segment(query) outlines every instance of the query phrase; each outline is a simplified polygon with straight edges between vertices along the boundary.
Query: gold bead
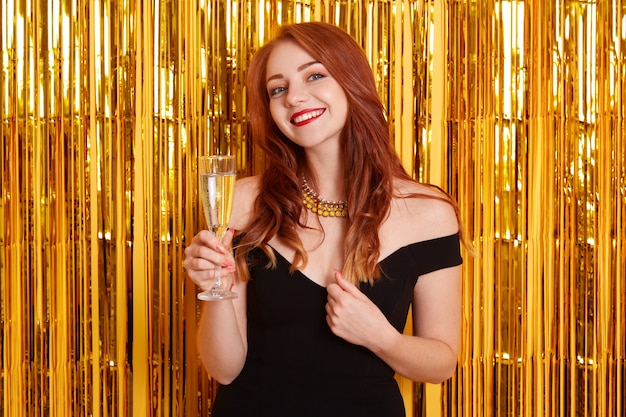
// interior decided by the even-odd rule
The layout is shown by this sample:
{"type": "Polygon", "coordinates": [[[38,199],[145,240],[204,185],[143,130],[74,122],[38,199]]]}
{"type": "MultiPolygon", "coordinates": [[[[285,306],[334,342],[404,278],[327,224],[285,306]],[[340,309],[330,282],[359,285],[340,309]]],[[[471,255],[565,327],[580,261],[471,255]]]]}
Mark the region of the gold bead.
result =
{"type": "Polygon", "coordinates": [[[321,198],[311,188],[307,183],[305,178],[303,178],[302,188],[303,204],[307,209],[316,214],[325,217],[346,217],[348,213],[346,203],[342,201],[337,202],[335,201],[328,201],[321,198]]]}

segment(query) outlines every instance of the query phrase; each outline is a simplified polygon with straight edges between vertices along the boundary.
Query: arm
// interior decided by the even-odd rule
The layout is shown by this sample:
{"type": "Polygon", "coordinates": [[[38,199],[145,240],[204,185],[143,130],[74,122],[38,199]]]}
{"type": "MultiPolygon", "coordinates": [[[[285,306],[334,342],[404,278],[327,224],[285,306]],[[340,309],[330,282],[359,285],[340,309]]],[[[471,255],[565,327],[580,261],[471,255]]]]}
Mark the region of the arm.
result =
{"type": "Polygon", "coordinates": [[[203,301],[200,321],[198,325],[197,344],[199,355],[208,373],[220,383],[229,384],[238,376],[244,365],[247,353],[247,315],[246,311],[247,283],[241,282],[237,277],[234,260],[229,250],[235,229],[244,229],[251,217],[251,210],[257,191],[257,180],[253,177],[247,177],[237,181],[233,206],[231,229],[227,233],[222,244],[207,231],[201,231],[193,239],[190,245],[186,248],[184,266],[188,275],[201,290],[209,289],[213,281],[215,265],[222,265],[222,274],[234,273],[234,291],[238,293],[238,297],[232,300],[210,301],[203,301]]]}
{"type": "Polygon", "coordinates": [[[329,285],[329,301],[327,307],[329,325],[334,333],[352,343],[367,347],[383,360],[399,374],[416,381],[438,383],[448,379],[456,370],[460,330],[460,290],[459,285],[460,267],[456,266],[421,276],[414,290],[414,335],[406,335],[399,332],[390,324],[379,309],[356,287],[342,277],[340,273],[336,273],[336,284],[329,285]]]}
{"type": "Polygon", "coordinates": [[[230,301],[226,300],[217,302],[204,302],[198,329],[197,346],[199,354],[207,372],[221,384],[229,384],[239,375],[245,362],[247,351],[247,340],[245,334],[246,325],[245,314],[245,284],[235,285],[234,290],[240,295],[237,299],[230,301]]]}
{"type": "MultiPolygon", "coordinates": [[[[208,373],[222,384],[228,384],[237,376],[243,367],[247,353],[245,301],[246,297],[246,285],[235,278],[234,291],[238,293],[238,298],[231,300],[209,301],[202,302],[202,310],[197,335],[197,346],[200,357],[208,373]]],[[[233,234],[232,230],[227,233],[223,245],[207,231],[202,231],[195,236],[191,244],[185,251],[185,267],[189,277],[203,290],[210,289],[213,279],[214,264],[221,264],[223,268],[222,274],[230,273],[235,274],[234,262],[226,247],[230,244],[233,234]]]]}
{"type": "MultiPolygon", "coordinates": [[[[413,335],[402,334],[391,325],[379,308],[352,284],[337,274],[336,282],[328,286],[329,299],[327,307],[327,319],[332,331],[349,342],[365,346],[382,359],[399,374],[416,381],[438,383],[449,378],[456,370],[461,318],[460,265],[435,271],[420,277],[413,290],[413,335]]],[[[450,204],[436,199],[400,199],[392,207],[390,218],[381,233],[387,242],[394,242],[391,247],[396,248],[415,241],[430,239],[455,233],[458,229],[456,214],[450,204]]],[[[408,188],[405,193],[424,191],[408,188]]]]}

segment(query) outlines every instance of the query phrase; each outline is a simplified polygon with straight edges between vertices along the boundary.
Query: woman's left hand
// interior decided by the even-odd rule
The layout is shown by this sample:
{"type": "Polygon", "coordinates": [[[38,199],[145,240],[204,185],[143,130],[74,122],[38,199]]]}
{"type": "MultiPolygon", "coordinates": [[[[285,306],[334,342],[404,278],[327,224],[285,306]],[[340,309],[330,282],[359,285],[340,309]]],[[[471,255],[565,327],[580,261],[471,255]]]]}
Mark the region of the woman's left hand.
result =
{"type": "Polygon", "coordinates": [[[367,347],[371,349],[371,345],[387,331],[391,330],[396,331],[376,305],[352,283],[345,279],[339,271],[335,271],[335,282],[328,285],[327,290],[328,294],[326,308],[327,315],[326,320],[332,332],[336,335],[351,343],[367,347]]]}

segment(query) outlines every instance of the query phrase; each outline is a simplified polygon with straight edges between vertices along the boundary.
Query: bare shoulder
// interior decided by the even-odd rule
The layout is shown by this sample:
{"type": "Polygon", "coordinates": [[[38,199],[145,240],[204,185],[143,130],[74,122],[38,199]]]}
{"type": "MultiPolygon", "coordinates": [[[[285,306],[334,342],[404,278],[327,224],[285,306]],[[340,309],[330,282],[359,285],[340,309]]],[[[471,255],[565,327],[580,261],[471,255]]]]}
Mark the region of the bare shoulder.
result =
{"type": "Polygon", "coordinates": [[[405,180],[397,180],[394,187],[396,195],[393,200],[388,221],[388,226],[410,243],[414,241],[422,241],[450,235],[459,231],[459,223],[454,202],[449,195],[439,188],[426,184],[405,180]]]}
{"type": "Polygon", "coordinates": [[[260,188],[260,176],[250,176],[238,179],[235,186],[235,194],[231,219],[231,226],[237,229],[244,229],[252,220],[255,201],[258,195],[260,188]]]}

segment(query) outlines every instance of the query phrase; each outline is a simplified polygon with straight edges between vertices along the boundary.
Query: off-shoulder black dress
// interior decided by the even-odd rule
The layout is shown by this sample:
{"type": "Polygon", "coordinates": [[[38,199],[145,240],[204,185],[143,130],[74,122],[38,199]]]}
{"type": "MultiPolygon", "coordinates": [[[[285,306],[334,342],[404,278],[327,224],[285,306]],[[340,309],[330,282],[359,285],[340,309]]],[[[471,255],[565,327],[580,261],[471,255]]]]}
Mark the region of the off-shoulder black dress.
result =
{"type": "MultiPolygon", "coordinates": [[[[242,372],[231,384],[218,387],[212,417],[332,417],[336,416],[381,417],[405,417],[404,404],[391,368],[368,349],[347,342],[333,334],[326,323],[325,305],[327,300],[327,291],[298,271],[290,275],[290,263],[277,252],[277,268],[267,270],[265,255],[260,249],[253,254],[260,261],[253,263],[247,289],[248,341],[248,355],[242,372]]],[[[461,264],[459,236],[455,235],[414,243],[399,249],[380,262],[383,277],[373,285],[362,284],[360,288],[381,310],[393,326],[400,332],[404,328],[418,276],[441,269],[461,264]]]]}

